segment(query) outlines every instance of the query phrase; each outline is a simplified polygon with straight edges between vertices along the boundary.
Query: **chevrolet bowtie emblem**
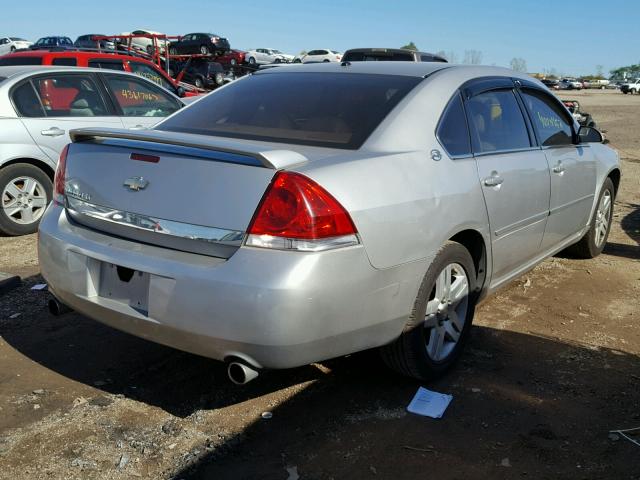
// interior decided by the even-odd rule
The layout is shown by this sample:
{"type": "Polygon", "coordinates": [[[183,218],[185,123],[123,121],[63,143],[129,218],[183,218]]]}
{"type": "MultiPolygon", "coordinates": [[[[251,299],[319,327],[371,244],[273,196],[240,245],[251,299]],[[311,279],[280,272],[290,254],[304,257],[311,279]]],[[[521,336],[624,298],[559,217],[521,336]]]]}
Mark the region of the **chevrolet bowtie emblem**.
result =
{"type": "Polygon", "coordinates": [[[128,187],[130,190],[137,191],[142,190],[148,186],[149,182],[142,177],[132,177],[124,180],[124,186],[128,187]]]}

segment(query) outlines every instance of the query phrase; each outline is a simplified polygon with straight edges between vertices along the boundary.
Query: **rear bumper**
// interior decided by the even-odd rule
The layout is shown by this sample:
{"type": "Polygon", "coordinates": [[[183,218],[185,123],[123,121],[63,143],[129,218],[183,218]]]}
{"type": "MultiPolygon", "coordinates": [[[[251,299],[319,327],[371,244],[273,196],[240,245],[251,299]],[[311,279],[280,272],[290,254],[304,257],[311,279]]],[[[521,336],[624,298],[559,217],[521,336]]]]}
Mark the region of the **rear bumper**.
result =
{"type": "Polygon", "coordinates": [[[427,260],[379,271],[372,267],[362,246],[312,253],[301,253],[242,247],[227,260],[140,244],[102,234],[70,223],[62,207],[51,204],[40,225],[39,254],[42,273],[54,294],[71,307],[89,317],[134,335],[183,350],[220,360],[238,357],[257,367],[284,368],[302,365],[386,344],[398,336],[405,324],[427,265],[427,260]],[[149,273],[147,312],[140,312],[125,302],[100,296],[101,269],[111,264],[149,273]]]}

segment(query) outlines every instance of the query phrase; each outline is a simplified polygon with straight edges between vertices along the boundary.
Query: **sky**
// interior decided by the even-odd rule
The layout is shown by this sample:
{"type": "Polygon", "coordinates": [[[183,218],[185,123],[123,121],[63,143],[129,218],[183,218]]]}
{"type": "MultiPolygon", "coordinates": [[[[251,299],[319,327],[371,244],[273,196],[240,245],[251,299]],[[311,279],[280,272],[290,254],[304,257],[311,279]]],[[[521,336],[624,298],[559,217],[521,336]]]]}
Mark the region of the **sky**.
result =
{"type": "Polygon", "coordinates": [[[482,64],[508,66],[513,57],[525,58],[529,72],[555,71],[564,75],[581,75],[595,73],[597,65],[601,65],[605,73],[614,68],[640,62],[637,38],[640,10],[605,6],[603,0],[531,0],[527,1],[485,0],[453,0],[445,1],[417,0],[391,1],[367,0],[340,1],[232,0],[199,1],[181,0],[142,2],[110,2],[30,0],[19,2],[5,0],[0,18],[0,35],[24,37],[32,41],[46,35],[65,35],[73,39],[82,34],[95,33],[112,34],[139,29],[148,29],[174,35],[201,31],[215,33],[229,38],[232,48],[275,48],[294,55],[304,50],[326,48],[342,51],[357,47],[399,47],[413,41],[420,50],[430,52],[454,52],[458,61],[462,61],[466,50],[482,51],[482,64]]]}

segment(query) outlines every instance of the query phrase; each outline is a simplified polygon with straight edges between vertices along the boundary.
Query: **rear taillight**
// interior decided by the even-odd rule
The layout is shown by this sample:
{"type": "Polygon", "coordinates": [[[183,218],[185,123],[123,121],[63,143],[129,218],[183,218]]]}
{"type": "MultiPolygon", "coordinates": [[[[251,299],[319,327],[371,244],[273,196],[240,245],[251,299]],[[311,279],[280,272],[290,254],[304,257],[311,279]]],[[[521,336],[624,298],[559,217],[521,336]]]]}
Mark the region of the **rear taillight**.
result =
{"type": "Polygon", "coordinates": [[[317,183],[302,174],[287,172],[278,172],[263,197],[248,229],[247,245],[257,247],[305,251],[317,251],[359,244],[357,231],[348,213],[336,199],[317,183]]]}
{"type": "Polygon", "coordinates": [[[66,176],[66,163],[69,144],[67,144],[63,149],[60,156],[55,173],[54,180],[54,192],[53,199],[54,203],[60,205],[64,205],[65,184],[66,176]]]}

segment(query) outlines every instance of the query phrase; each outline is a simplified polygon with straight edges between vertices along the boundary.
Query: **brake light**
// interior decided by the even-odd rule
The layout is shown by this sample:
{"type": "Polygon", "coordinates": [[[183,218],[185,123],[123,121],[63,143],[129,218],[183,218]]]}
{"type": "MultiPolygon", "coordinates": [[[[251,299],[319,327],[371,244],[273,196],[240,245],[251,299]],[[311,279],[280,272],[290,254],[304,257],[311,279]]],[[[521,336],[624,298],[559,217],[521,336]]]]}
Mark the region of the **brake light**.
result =
{"type": "Polygon", "coordinates": [[[65,184],[66,178],[66,163],[69,146],[68,143],[61,152],[55,173],[54,180],[54,195],[53,202],[59,205],[64,205],[65,184]]]}
{"type": "Polygon", "coordinates": [[[278,172],[264,195],[249,226],[246,244],[250,246],[291,250],[316,251],[358,244],[357,231],[349,214],[332,195],[314,181],[301,174],[289,172],[278,172]]]}

